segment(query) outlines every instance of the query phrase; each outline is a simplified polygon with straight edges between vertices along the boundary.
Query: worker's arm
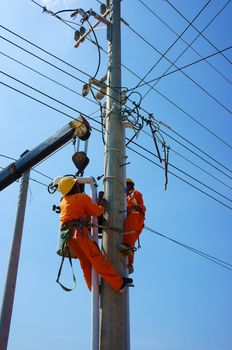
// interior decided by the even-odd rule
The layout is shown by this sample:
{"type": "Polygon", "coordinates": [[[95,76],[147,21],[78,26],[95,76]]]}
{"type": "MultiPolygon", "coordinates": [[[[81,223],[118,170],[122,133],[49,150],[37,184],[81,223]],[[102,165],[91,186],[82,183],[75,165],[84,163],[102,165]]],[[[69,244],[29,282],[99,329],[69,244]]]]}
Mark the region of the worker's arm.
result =
{"type": "Polygon", "coordinates": [[[88,214],[92,216],[99,216],[103,214],[104,212],[104,208],[103,203],[99,204],[99,205],[94,202],[88,195],[85,195],[84,197],[85,205],[85,209],[88,214]]]}

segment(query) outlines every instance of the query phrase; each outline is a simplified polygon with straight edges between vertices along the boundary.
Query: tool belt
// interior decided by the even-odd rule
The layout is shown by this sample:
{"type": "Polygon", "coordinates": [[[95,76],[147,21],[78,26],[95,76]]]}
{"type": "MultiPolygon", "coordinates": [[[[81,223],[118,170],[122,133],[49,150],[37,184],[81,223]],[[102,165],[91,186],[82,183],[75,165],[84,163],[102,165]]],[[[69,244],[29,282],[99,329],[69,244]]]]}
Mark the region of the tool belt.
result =
{"type": "Polygon", "coordinates": [[[62,260],[60,266],[57,276],[56,282],[66,291],[68,292],[73,290],[76,286],[76,278],[73,269],[72,262],[72,258],[75,256],[72,256],[70,251],[67,245],[68,240],[72,234],[75,227],[77,231],[81,230],[81,233],[84,237],[84,226],[89,226],[89,217],[86,221],[81,217],[77,220],[73,220],[61,225],[60,230],[60,241],[59,248],[57,252],[57,254],[62,256],[62,260]],[[68,257],[69,261],[72,271],[72,275],[74,284],[73,288],[68,288],[63,285],[60,281],[60,278],[64,261],[65,257],[68,257]]]}
{"type": "Polygon", "coordinates": [[[127,212],[128,214],[132,212],[138,212],[142,215],[145,216],[144,212],[140,206],[132,206],[134,207],[129,207],[127,210],[127,212]]]}

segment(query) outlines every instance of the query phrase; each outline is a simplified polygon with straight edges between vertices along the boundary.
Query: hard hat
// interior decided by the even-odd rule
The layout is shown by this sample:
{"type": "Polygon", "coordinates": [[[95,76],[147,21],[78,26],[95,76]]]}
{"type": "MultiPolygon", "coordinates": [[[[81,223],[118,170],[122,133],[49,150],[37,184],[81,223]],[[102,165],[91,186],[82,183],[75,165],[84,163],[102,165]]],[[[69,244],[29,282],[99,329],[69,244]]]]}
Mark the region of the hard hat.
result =
{"type": "Polygon", "coordinates": [[[58,186],[59,191],[65,196],[67,194],[68,194],[75,184],[77,180],[74,178],[70,177],[66,176],[68,177],[64,177],[59,181],[58,186]]]}
{"type": "Polygon", "coordinates": [[[52,186],[58,186],[59,181],[64,177],[61,176],[59,176],[55,178],[52,183],[52,186]]]}
{"type": "Polygon", "coordinates": [[[126,178],[126,183],[130,183],[135,184],[133,180],[130,178],[126,178]]]}

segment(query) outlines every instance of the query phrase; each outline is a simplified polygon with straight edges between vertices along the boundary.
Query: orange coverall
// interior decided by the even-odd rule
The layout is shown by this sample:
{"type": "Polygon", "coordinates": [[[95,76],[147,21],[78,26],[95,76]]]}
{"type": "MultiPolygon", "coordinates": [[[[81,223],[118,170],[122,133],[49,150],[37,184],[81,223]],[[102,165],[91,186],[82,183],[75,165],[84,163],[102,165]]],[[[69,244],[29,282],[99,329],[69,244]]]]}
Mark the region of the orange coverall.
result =
{"type": "MultiPolygon", "coordinates": [[[[136,190],[132,189],[127,192],[127,217],[124,226],[124,230],[123,243],[128,244],[133,249],[138,238],[141,233],[144,226],[144,222],[146,209],[143,202],[143,198],[141,193],[136,190]]],[[[129,265],[133,265],[134,259],[134,251],[132,251],[132,254],[128,256],[128,261],[129,265]]]]}
{"type": "MultiPolygon", "coordinates": [[[[89,290],[91,290],[91,270],[93,265],[96,272],[101,275],[104,280],[115,290],[119,290],[123,282],[122,278],[108,259],[100,250],[96,242],[88,236],[88,228],[84,226],[83,233],[81,229],[76,232],[75,228],[67,242],[67,244],[74,256],[75,256],[80,260],[80,264],[89,290]]],[[[89,215],[92,216],[98,216],[102,215],[104,210],[102,206],[98,205],[87,195],[83,193],[77,193],[72,195],[64,196],[61,201],[60,206],[61,211],[60,214],[60,221],[61,225],[73,220],[78,220],[81,216],[85,221],[89,215]]]]}

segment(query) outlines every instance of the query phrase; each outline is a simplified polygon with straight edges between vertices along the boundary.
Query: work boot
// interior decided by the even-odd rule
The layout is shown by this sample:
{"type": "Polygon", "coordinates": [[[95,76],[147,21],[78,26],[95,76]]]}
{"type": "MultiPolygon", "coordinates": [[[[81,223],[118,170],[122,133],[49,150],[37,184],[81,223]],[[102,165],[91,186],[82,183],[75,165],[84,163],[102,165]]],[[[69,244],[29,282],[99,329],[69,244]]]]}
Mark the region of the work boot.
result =
{"type": "Polygon", "coordinates": [[[128,256],[132,254],[132,249],[130,245],[129,244],[121,243],[119,246],[119,251],[123,253],[128,256]]]}
{"type": "Polygon", "coordinates": [[[134,287],[133,283],[133,279],[129,278],[123,277],[123,281],[122,285],[118,291],[120,293],[125,292],[123,291],[127,288],[125,287],[134,287]]]}
{"type": "Polygon", "coordinates": [[[129,264],[128,264],[127,268],[128,266],[128,273],[131,274],[134,272],[134,268],[133,265],[129,264]]]}

